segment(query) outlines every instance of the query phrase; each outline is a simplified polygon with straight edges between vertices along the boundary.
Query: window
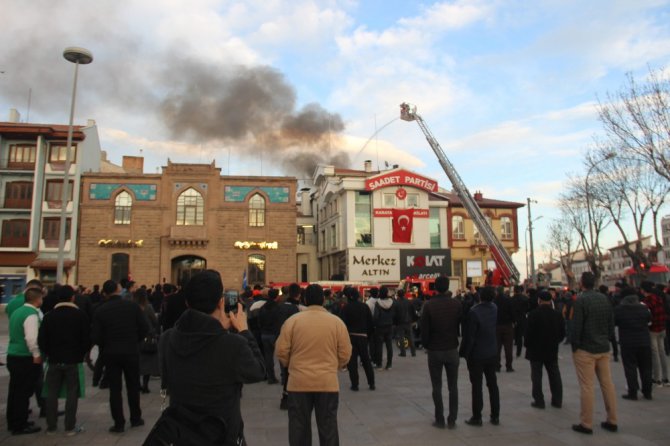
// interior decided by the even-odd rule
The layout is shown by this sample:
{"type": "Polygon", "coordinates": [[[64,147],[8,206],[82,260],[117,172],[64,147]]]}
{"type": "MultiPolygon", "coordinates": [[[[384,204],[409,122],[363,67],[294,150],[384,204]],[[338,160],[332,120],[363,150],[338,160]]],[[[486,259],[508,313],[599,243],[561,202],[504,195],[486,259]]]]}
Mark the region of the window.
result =
{"type": "Polygon", "coordinates": [[[372,247],[371,220],[371,206],[370,193],[366,191],[356,192],[355,205],[355,247],[372,247]]]}
{"type": "Polygon", "coordinates": [[[114,224],[130,224],[131,220],[132,197],[127,191],[123,191],[117,195],[115,201],[115,205],[114,224]]]}
{"type": "Polygon", "coordinates": [[[249,226],[256,227],[263,227],[265,223],[265,199],[259,194],[254,194],[249,201],[249,226]]]}
{"type": "Polygon", "coordinates": [[[204,221],[204,201],[202,195],[192,187],[180,194],[177,201],[177,225],[203,225],[204,221]]]}
{"type": "Polygon", "coordinates": [[[461,260],[454,260],[453,263],[453,267],[452,272],[453,270],[453,275],[457,277],[462,277],[463,275],[463,261],[461,260]]]}
{"type": "Polygon", "coordinates": [[[325,242],[326,232],[325,230],[321,230],[321,236],[319,242],[320,251],[322,252],[325,251],[325,242]]]}
{"type": "Polygon", "coordinates": [[[394,208],[396,205],[396,199],[395,194],[392,194],[386,193],[384,194],[383,195],[383,207],[386,208],[394,208]]]}
{"type": "MultiPolygon", "coordinates": [[[[482,237],[476,225],[473,220],[473,234],[475,241],[476,244],[484,244],[482,237]]],[[[492,227],[492,220],[490,216],[486,215],[485,216],[485,220],[489,227],[492,227]]]]}
{"type": "Polygon", "coordinates": [[[265,278],[266,264],[265,255],[253,254],[248,257],[248,284],[251,286],[258,284],[265,285],[265,278]]]}
{"type": "Polygon", "coordinates": [[[419,195],[417,194],[407,194],[406,201],[406,208],[415,208],[419,207],[419,195]]]}
{"type": "MultiPolygon", "coordinates": [[[[60,203],[62,199],[63,187],[63,180],[49,180],[46,182],[45,201],[50,202],[56,202],[60,203]]],[[[72,201],[73,185],[73,181],[69,181],[68,201],[72,201]]]]}
{"type": "Polygon", "coordinates": [[[0,243],[3,247],[29,247],[29,243],[30,219],[13,219],[3,221],[2,226],[2,235],[0,243]]]}
{"type": "MultiPolygon", "coordinates": [[[[66,145],[61,143],[62,144],[51,144],[49,152],[49,163],[65,163],[67,151],[66,150],[66,145]]],[[[75,164],[76,160],[76,145],[72,145],[70,148],[70,162],[75,164]]]]}
{"type": "Polygon", "coordinates": [[[464,221],[464,217],[456,215],[452,217],[452,238],[456,240],[465,240],[464,221]]]}
{"type": "Polygon", "coordinates": [[[6,184],[4,208],[21,209],[28,209],[31,207],[32,199],[33,183],[25,181],[18,181],[14,182],[10,182],[6,184]]]}
{"type": "Polygon", "coordinates": [[[439,208],[429,208],[429,226],[430,244],[430,248],[441,248],[440,226],[439,213],[439,208]]]}
{"type": "MultiPolygon", "coordinates": [[[[42,234],[42,238],[44,241],[46,247],[57,247],[58,245],[60,233],[60,217],[50,217],[43,219],[42,234]]],[[[71,219],[67,217],[66,221],[65,234],[65,240],[70,240],[70,227],[71,219]]]]}
{"type": "Polygon", "coordinates": [[[129,269],[129,255],[124,253],[116,253],[112,254],[111,263],[111,272],[110,279],[118,282],[122,279],[128,279],[129,269]]]}
{"type": "Polygon", "coordinates": [[[513,238],[512,221],[510,217],[501,217],[501,238],[504,240],[512,240],[513,238]]]}
{"type": "Polygon", "coordinates": [[[14,145],[10,145],[9,150],[8,167],[18,169],[30,169],[34,168],[36,156],[36,145],[31,145],[18,144],[14,145]]]}
{"type": "Polygon", "coordinates": [[[330,228],[330,248],[333,249],[337,248],[337,233],[336,226],[334,223],[330,228]]]}

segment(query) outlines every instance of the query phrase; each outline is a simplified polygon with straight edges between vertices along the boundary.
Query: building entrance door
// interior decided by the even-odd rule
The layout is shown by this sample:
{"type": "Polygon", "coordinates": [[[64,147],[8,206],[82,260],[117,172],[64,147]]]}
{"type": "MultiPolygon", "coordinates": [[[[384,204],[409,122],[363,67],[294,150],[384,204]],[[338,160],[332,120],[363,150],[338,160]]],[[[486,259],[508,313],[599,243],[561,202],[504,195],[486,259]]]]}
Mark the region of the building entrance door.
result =
{"type": "Polygon", "coordinates": [[[190,279],[194,275],[206,269],[206,259],[196,256],[180,256],[172,260],[172,283],[176,284],[183,287],[190,279]]]}

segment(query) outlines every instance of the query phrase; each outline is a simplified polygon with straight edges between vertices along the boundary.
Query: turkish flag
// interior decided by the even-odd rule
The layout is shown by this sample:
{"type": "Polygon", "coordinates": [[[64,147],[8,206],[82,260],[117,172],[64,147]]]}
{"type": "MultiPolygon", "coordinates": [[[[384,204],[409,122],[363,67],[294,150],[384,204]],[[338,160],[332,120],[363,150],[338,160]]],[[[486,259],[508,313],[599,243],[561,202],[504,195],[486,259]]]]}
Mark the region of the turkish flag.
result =
{"type": "Polygon", "coordinates": [[[412,208],[408,209],[392,209],[392,230],[393,228],[392,241],[395,243],[411,243],[413,220],[413,214],[414,210],[412,208]]]}

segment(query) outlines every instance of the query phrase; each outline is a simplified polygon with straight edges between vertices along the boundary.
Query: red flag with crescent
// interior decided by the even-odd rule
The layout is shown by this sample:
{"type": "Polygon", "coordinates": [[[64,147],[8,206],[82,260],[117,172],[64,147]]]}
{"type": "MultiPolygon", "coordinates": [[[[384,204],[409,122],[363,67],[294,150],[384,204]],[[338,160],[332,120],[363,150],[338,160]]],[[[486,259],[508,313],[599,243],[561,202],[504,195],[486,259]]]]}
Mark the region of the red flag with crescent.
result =
{"type": "Polygon", "coordinates": [[[411,243],[413,220],[413,214],[414,210],[412,208],[408,209],[392,209],[392,231],[393,229],[392,240],[395,243],[411,243]]]}

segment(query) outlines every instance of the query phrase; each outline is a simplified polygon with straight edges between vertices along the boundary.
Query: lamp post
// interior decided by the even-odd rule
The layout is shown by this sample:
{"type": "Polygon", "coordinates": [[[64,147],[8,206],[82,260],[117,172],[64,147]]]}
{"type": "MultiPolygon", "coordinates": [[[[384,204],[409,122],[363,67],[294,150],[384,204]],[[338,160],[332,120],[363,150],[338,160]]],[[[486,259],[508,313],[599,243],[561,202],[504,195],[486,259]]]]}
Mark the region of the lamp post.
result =
{"type": "Polygon", "coordinates": [[[70,62],[75,64],[74,78],[70,111],[68,131],[66,147],[65,160],[61,201],[61,209],[59,231],[58,254],[57,261],[56,282],[63,284],[63,276],[65,249],[65,238],[66,224],[67,206],[69,195],[69,173],[71,162],[70,152],[72,143],[73,131],[73,122],[78,74],[78,68],[80,64],[84,65],[89,64],[94,60],[91,52],[83,48],[75,47],[67,47],[63,53],[63,57],[70,62]]]}
{"type": "MultiPolygon", "coordinates": [[[[532,241],[532,223],[544,217],[541,214],[540,216],[533,218],[529,223],[525,231],[525,241],[526,245],[525,248],[526,264],[526,268],[527,278],[532,278],[534,271],[534,266],[531,273],[529,273],[529,267],[531,264],[534,265],[534,253],[532,241]],[[531,237],[530,247],[532,255],[532,262],[529,262],[528,255],[528,236],[529,232],[531,237]]],[[[531,202],[537,203],[537,201],[533,201],[531,202]]]]}
{"type": "Polygon", "coordinates": [[[536,203],[538,202],[527,197],[528,211],[528,227],[530,243],[530,272],[533,284],[535,281],[535,277],[534,279],[535,274],[534,249],[533,243],[532,228],[533,219],[531,217],[531,203],[536,203]]]}

